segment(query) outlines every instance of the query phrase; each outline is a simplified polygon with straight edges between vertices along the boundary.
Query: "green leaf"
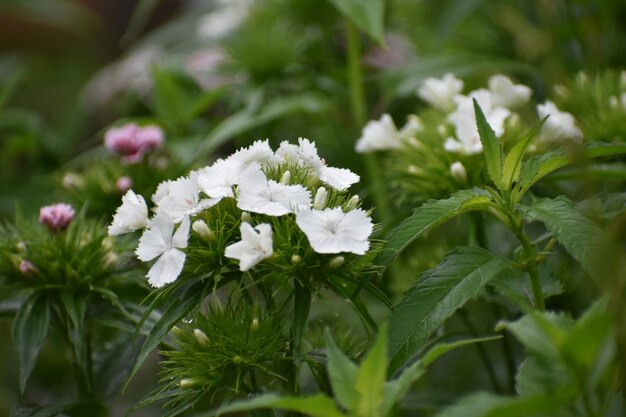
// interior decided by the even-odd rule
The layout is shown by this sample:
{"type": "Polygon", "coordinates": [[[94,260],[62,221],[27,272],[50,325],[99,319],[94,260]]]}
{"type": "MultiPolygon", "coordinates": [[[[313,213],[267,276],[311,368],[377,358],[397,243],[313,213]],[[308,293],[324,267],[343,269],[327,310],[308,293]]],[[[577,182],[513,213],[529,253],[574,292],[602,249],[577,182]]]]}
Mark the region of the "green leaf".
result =
{"type": "Polygon", "coordinates": [[[577,153],[567,153],[563,151],[555,151],[530,158],[524,163],[520,171],[519,192],[521,196],[534,184],[542,178],[558,169],[578,162],[584,160],[602,157],[623,155],[626,154],[626,144],[610,144],[597,142],[585,146],[581,152],[577,153]]]}
{"type": "Polygon", "coordinates": [[[489,195],[485,190],[476,188],[457,192],[447,199],[428,201],[418,208],[398,226],[392,231],[387,243],[374,260],[375,265],[387,266],[404,249],[413,241],[444,222],[463,213],[475,210],[484,210],[491,202],[489,195]]]}
{"type": "Polygon", "coordinates": [[[307,397],[281,397],[275,394],[264,394],[250,400],[241,401],[237,401],[206,413],[195,414],[194,417],[212,417],[230,413],[255,410],[261,408],[272,408],[281,409],[303,413],[315,417],[345,417],[338,409],[333,400],[324,395],[320,394],[307,397]]]}
{"type": "Polygon", "coordinates": [[[327,368],[330,381],[334,396],[339,403],[345,408],[350,411],[356,410],[360,400],[360,396],[354,386],[359,371],[356,365],[338,349],[327,328],[325,332],[326,352],[328,360],[327,368]]]}
{"type": "Polygon", "coordinates": [[[488,123],[485,116],[476,99],[473,99],[474,108],[479,135],[483,148],[488,174],[493,181],[500,190],[504,190],[506,185],[503,181],[503,173],[502,169],[503,161],[503,154],[500,141],[488,123]]]}
{"type": "Polygon", "coordinates": [[[383,403],[384,395],[385,382],[387,371],[387,350],[388,328],[386,324],[380,325],[378,336],[373,346],[370,350],[361,364],[356,379],[355,388],[359,395],[360,400],[357,408],[349,411],[355,411],[355,415],[361,417],[381,417],[380,408],[383,403]]]}
{"type": "Polygon", "coordinates": [[[598,276],[603,257],[601,256],[602,250],[608,238],[602,229],[590,219],[577,209],[574,203],[563,196],[553,199],[540,199],[531,206],[520,206],[524,217],[530,221],[542,221],[546,227],[558,240],[572,257],[577,260],[586,271],[592,276],[598,276]]]}
{"type": "Polygon", "coordinates": [[[394,372],[407,362],[422,348],[436,329],[469,300],[477,296],[488,282],[500,272],[511,267],[511,261],[503,257],[495,257],[485,250],[477,247],[461,247],[450,253],[440,265],[422,274],[414,286],[409,289],[402,299],[394,308],[390,317],[390,370],[394,372]]]}
{"type": "Polygon", "coordinates": [[[370,0],[366,1],[358,0],[330,0],[335,6],[345,17],[349,21],[372,38],[376,42],[382,46],[384,43],[384,18],[385,0],[370,0]]]}
{"type": "Polygon", "coordinates": [[[545,117],[538,126],[537,126],[528,133],[514,146],[505,158],[502,170],[503,184],[508,190],[511,187],[513,183],[517,181],[519,177],[522,165],[522,160],[526,150],[531,142],[535,137],[547,119],[545,117]]]}
{"type": "Polygon", "coordinates": [[[434,416],[437,417],[528,417],[539,416],[543,417],[556,415],[562,406],[561,402],[556,398],[547,396],[536,396],[524,398],[499,396],[489,393],[477,393],[465,397],[456,404],[445,409],[434,416]]]}
{"type": "Polygon", "coordinates": [[[13,344],[17,352],[19,360],[19,391],[23,395],[27,380],[35,365],[37,357],[46,338],[49,327],[50,318],[49,315],[49,307],[46,298],[36,293],[27,298],[18,311],[13,321],[12,332],[13,344]]]}

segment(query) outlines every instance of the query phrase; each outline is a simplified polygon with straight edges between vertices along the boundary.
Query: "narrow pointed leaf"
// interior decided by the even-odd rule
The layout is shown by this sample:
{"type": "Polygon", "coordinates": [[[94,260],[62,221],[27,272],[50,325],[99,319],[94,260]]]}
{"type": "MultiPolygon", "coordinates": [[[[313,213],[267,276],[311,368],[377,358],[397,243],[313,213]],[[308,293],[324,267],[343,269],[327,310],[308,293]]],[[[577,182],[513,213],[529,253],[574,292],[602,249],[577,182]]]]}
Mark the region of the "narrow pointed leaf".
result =
{"type": "Polygon", "coordinates": [[[339,350],[327,329],[325,333],[326,349],[326,354],[328,359],[328,363],[327,367],[330,381],[334,396],[343,407],[350,411],[356,410],[360,400],[360,396],[355,387],[355,383],[359,371],[357,365],[354,363],[339,350]]]}
{"type": "Polygon", "coordinates": [[[388,328],[386,324],[380,327],[377,339],[360,366],[356,380],[355,387],[359,395],[360,399],[358,406],[355,410],[351,410],[355,415],[365,417],[381,417],[380,408],[383,403],[385,383],[387,371],[387,350],[388,328]]]}
{"type": "Polygon", "coordinates": [[[32,294],[24,303],[18,311],[13,322],[12,332],[13,344],[17,352],[19,360],[19,391],[23,394],[27,380],[35,365],[37,357],[46,338],[48,332],[50,319],[49,314],[49,307],[46,299],[38,294],[32,294]]]}
{"type": "Polygon", "coordinates": [[[573,202],[563,196],[553,199],[540,199],[531,206],[520,206],[525,218],[531,221],[542,221],[546,227],[558,240],[572,257],[577,260],[586,271],[592,276],[598,276],[603,259],[601,255],[607,236],[601,228],[578,209],[573,202]]]}
{"type": "Polygon", "coordinates": [[[366,1],[358,0],[330,0],[335,6],[345,17],[349,21],[369,36],[380,45],[384,45],[384,16],[385,0],[370,0],[366,1]]]}
{"type": "Polygon", "coordinates": [[[398,256],[400,252],[412,242],[437,226],[454,217],[469,211],[486,209],[491,201],[489,195],[485,190],[475,188],[457,192],[447,199],[439,200],[431,200],[414,210],[414,212],[392,231],[385,246],[374,260],[374,264],[386,266],[398,256]]]}
{"type": "Polygon", "coordinates": [[[422,349],[432,334],[455,312],[469,300],[479,295],[485,285],[500,272],[511,267],[511,261],[503,257],[495,257],[485,250],[477,247],[461,247],[450,253],[443,262],[433,269],[425,272],[419,277],[415,285],[406,292],[402,300],[395,306],[390,317],[390,371],[395,372],[422,349]]]}
{"type": "Polygon", "coordinates": [[[537,126],[528,133],[513,147],[504,160],[502,171],[503,183],[508,188],[515,182],[518,180],[522,165],[522,160],[527,149],[531,142],[535,137],[545,122],[546,118],[544,118],[538,126],[537,126]]]}
{"type": "Polygon", "coordinates": [[[214,417],[237,412],[248,411],[265,408],[280,409],[298,412],[314,417],[345,417],[338,409],[333,400],[321,394],[307,397],[281,397],[275,394],[265,394],[249,400],[233,402],[210,412],[197,414],[192,417],[214,417]]]}
{"type": "Polygon", "coordinates": [[[480,140],[483,146],[483,151],[489,176],[500,190],[504,190],[504,186],[502,172],[503,158],[501,145],[499,140],[488,123],[485,116],[476,99],[473,99],[475,113],[480,140]]]}

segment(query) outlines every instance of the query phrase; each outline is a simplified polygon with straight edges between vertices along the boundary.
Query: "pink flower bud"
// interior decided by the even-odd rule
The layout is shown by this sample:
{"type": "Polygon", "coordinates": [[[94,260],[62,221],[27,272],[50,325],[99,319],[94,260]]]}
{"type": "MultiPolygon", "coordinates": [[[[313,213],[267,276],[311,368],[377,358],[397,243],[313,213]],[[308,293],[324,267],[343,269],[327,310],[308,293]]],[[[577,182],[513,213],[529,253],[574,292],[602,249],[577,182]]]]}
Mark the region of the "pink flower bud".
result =
{"type": "Polygon", "coordinates": [[[130,177],[126,176],[121,176],[116,182],[116,187],[118,191],[122,194],[125,194],[132,186],[132,180],[130,177]]]}
{"type": "Polygon", "coordinates": [[[60,203],[52,205],[41,207],[40,211],[39,220],[40,223],[46,226],[52,231],[65,230],[73,219],[75,212],[71,205],[64,203],[60,203]]]}
{"type": "Polygon", "coordinates": [[[140,162],[145,154],[161,146],[164,139],[163,131],[159,127],[152,125],[141,127],[133,123],[129,123],[120,127],[111,128],[105,134],[104,140],[106,148],[111,151],[122,156],[122,161],[126,163],[135,163],[140,162]]]}
{"type": "Polygon", "coordinates": [[[37,272],[37,269],[35,265],[31,262],[27,260],[23,259],[20,263],[19,265],[19,269],[24,276],[31,276],[37,272]]]}

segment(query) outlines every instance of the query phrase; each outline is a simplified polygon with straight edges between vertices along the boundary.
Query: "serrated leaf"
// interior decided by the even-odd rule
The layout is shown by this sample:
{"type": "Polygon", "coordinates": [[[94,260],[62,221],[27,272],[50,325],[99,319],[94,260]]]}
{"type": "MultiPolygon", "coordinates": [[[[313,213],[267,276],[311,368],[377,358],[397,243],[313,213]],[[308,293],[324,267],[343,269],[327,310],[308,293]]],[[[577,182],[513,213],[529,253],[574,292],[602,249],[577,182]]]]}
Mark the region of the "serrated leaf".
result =
{"type": "Polygon", "coordinates": [[[37,357],[46,338],[48,332],[50,319],[49,314],[49,307],[46,298],[36,293],[27,298],[17,313],[13,322],[12,331],[13,345],[17,352],[19,360],[19,391],[23,395],[27,380],[35,365],[37,357]]]}
{"type": "Polygon", "coordinates": [[[360,401],[360,396],[354,386],[358,372],[358,367],[338,349],[327,328],[325,332],[326,353],[328,360],[327,368],[330,381],[334,396],[341,405],[348,410],[352,411],[356,409],[360,401]]]}
{"type": "Polygon", "coordinates": [[[477,247],[462,247],[452,252],[435,268],[425,272],[419,277],[415,285],[408,290],[401,301],[395,306],[389,319],[390,325],[390,371],[393,372],[398,369],[424,347],[429,338],[449,317],[469,300],[477,296],[488,282],[503,270],[511,267],[511,261],[503,257],[495,257],[485,250],[477,247]]]}
{"type": "Polygon", "coordinates": [[[375,265],[387,266],[405,248],[412,242],[435,227],[456,216],[474,210],[484,210],[491,201],[489,195],[485,190],[475,188],[468,190],[464,190],[454,193],[451,197],[441,200],[431,200],[414,210],[412,214],[391,232],[388,242],[374,260],[375,265]]]}
{"type": "Polygon", "coordinates": [[[382,46],[384,43],[384,16],[385,0],[370,0],[366,1],[358,0],[330,0],[341,13],[353,24],[372,38],[376,42],[382,46]]]}
{"type": "Polygon", "coordinates": [[[554,415],[561,409],[562,405],[557,398],[545,396],[536,396],[524,398],[499,396],[489,393],[476,393],[465,397],[456,404],[446,408],[434,416],[437,417],[528,417],[554,415]]]}
{"type": "Polygon", "coordinates": [[[524,217],[530,221],[542,221],[546,227],[558,240],[572,257],[577,260],[586,271],[592,276],[598,276],[602,259],[602,249],[608,237],[599,226],[577,209],[574,203],[562,196],[554,199],[540,199],[531,206],[520,206],[524,217]]]}
{"type": "Polygon", "coordinates": [[[361,417],[381,417],[380,407],[383,403],[385,383],[387,371],[387,350],[388,328],[386,324],[380,326],[378,336],[374,344],[365,357],[359,368],[355,384],[355,388],[359,395],[360,400],[356,409],[350,410],[356,412],[355,415],[361,417]]]}
{"type": "Polygon", "coordinates": [[[503,181],[503,173],[502,169],[503,161],[503,156],[501,144],[495,133],[487,121],[485,116],[476,99],[473,99],[474,110],[480,139],[482,145],[488,173],[492,180],[500,190],[505,190],[505,184],[503,181]]]}
{"type": "Polygon", "coordinates": [[[504,161],[502,172],[503,182],[507,189],[511,187],[512,184],[518,180],[522,165],[522,160],[527,149],[532,140],[533,140],[545,122],[547,118],[544,118],[539,125],[526,134],[509,152],[504,161]]]}
{"type": "Polygon", "coordinates": [[[230,413],[254,410],[264,408],[273,408],[299,412],[314,417],[345,417],[338,409],[333,400],[321,394],[305,397],[282,397],[275,394],[264,394],[252,399],[243,401],[237,401],[223,406],[218,409],[205,413],[196,414],[192,417],[210,417],[219,416],[230,413]]]}
{"type": "Polygon", "coordinates": [[[534,184],[542,178],[551,173],[561,168],[572,164],[582,160],[608,156],[616,156],[626,154],[626,144],[610,144],[597,142],[585,146],[581,152],[577,154],[566,153],[562,151],[555,151],[529,158],[523,165],[520,172],[520,179],[519,183],[520,191],[522,195],[534,184]]]}

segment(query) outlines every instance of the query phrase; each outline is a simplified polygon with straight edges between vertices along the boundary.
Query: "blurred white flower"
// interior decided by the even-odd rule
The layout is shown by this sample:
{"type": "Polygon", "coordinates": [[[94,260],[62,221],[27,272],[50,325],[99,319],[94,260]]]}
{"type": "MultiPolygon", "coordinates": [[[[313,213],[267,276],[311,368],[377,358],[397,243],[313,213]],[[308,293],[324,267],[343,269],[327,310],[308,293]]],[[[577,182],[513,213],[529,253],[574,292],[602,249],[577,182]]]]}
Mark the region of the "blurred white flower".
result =
{"type": "Polygon", "coordinates": [[[218,8],[200,17],[197,26],[197,35],[201,38],[207,40],[215,40],[225,36],[241,25],[248,15],[250,6],[252,2],[248,0],[230,0],[227,2],[221,2],[218,8]]]}
{"type": "Polygon", "coordinates": [[[383,150],[397,149],[402,147],[402,142],[400,134],[391,117],[389,114],[383,114],[379,120],[372,120],[367,123],[363,129],[361,135],[356,144],[355,150],[360,153],[366,153],[374,151],[383,150]]]}
{"type": "Polygon", "coordinates": [[[147,226],[148,222],[148,209],[144,198],[140,195],[135,194],[132,190],[128,190],[122,198],[122,205],[118,207],[114,216],[111,224],[108,228],[108,234],[111,236],[115,236],[134,231],[147,226]]]}
{"type": "Polygon", "coordinates": [[[238,188],[237,205],[240,209],[256,213],[265,214],[272,216],[281,216],[303,208],[309,208],[311,205],[311,194],[307,189],[300,185],[285,185],[268,179],[257,163],[249,166],[241,175],[238,188]]]}
{"type": "Polygon", "coordinates": [[[423,125],[421,121],[417,115],[411,114],[407,118],[405,125],[400,129],[399,134],[401,138],[410,138],[414,137],[423,130],[423,125]]]}
{"type": "Polygon", "coordinates": [[[426,78],[418,89],[417,92],[418,97],[422,99],[434,107],[444,111],[449,111],[453,109],[454,105],[454,97],[459,94],[460,94],[463,89],[464,85],[463,81],[458,79],[452,73],[445,73],[441,79],[430,77],[426,78]]]}
{"type": "Polygon", "coordinates": [[[186,256],[184,252],[180,250],[186,248],[188,239],[190,223],[188,217],[183,218],[175,233],[174,230],[174,224],[170,217],[164,212],[158,212],[151,221],[150,228],[145,231],[141,237],[136,252],[138,259],[145,262],[152,260],[157,257],[159,257],[146,275],[150,284],[157,288],[174,281],[180,274],[183,268],[186,256]]]}
{"type": "Polygon", "coordinates": [[[456,161],[452,163],[450,167],[450,171],[453,177],[458,181],[462,183],[464,183],[467,179],[467,174],[466,170],[464,166],[461,162],[457,161],[456,161]]]}
{"type": "Polygon", "coordinates": [[[359,182],[360,178],[359,176],[348,169],[323,166],[319,171],[319,177],[322,182],[337,190],[341,191],[345,190],[355,183],[359,182]]]}
{"type": "Polygon", "coordinates": [[[503,75],[494,75],[488,80],[489,89],[493,95],[493,106],[508,108],[515,108],[528,102],[533,91],[529,87],[520,84],[516,85],[507,77],[503,75]]]}
{"type": "Polygon", "coordinates": [[[574,116],[570,113],[560,111],[552,101],[546,101],[545,103],[537,105],[537,111],[540,118],[542,119],[549,115],[539,134],[538,140],[546,142],[558,142],[562,140],[571,140],[577,142],[581,142],[583,137],[582,131],[576,126],[574,116]]]}
{"type": "Polygon", "coordinates": [[[363,255],[370,248],[368,239],[374,229],[371,219],[363,209],[357,209],[344,213],[340,207],[321,210],[303,210],[296,213],[296,222],[299,227],[306,235],[313,250],[318,253],[329,254],[347,252],[363,255]]]}
{"type": "Polygon", "coordinates": [[[450,152],[455,152],[467,155],[481,153],[483,149],[478,130],[473,103],[473,99],[476,99],[484,114],[488,123],[498,138],[504,134],[504,123],[507,117],[511,114],[509,110],[504,108],[493,105],[493,95],[490,91],[483,89],[472,91],[468,96],[457,95],[454,99],[457,105],[456,109],[448,115],[448,120],[455,126],[456,138],[448,138],[444,144],[444,148],[450,152]]]}
{"type": "Polygon", "coordinates": [[[248,222],[242,222],[240,226],[241,238],[242,240],[230,245],[225,248],[225,256],[229,258],[238,259],[240,262],[240,271],[246,271],[253,267],[259,262],[269,257],[273,254],[273,249],[272,230],[270,224],[260,224],[253,228],[248,222]]]}

